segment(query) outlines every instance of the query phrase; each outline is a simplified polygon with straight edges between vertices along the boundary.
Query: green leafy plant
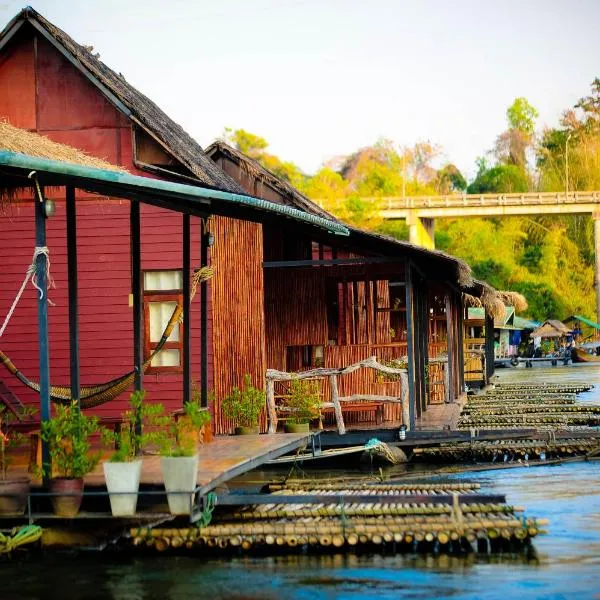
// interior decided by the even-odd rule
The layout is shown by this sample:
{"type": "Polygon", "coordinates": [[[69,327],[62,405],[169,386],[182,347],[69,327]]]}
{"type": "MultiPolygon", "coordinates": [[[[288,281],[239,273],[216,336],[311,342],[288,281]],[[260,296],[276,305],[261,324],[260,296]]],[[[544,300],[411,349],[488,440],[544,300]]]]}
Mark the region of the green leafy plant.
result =
{"type": "Polygon", "coordinates": [[[289,395],[285,399],[285,406],[290,412],[289,422],[299,424],[308,423],[311,419],[319,418],[321,401],[320,394],[319,385],[317,381],[312,381],[293,379],[291,382],[289,395]]]}
{"type": "MultiPolygon", "coordinates": [[[[10,467],[13,462],[13,458],[12,451],[20,447],[26,443],[27,437],[12,427],[17,420],[14,414],[8,410],[5,406],[0,406],[0,479],[6,479],[10,467]]],[[[32,416],[36,411],[30,407],[26,407],[23,412],[23,416],[32,416]]]]}
{"type": "Polygon", "coordinates": [[[192,456],[196,453],[199,440],[198,435],[202,427],[210,422],[211,418],[209,411],[200,406],[199,395],[193,395],[191,400],[184,404],[184,413],[175,417],[171,416],[157,416],[153,418],[153,423],[162,429],[155,433],[152,440],[158,443],[159,451],[162,456],[173,457],[192,456]]]}
{"type": "Polygon", "coordinates": [[[160,432],[151,429],[156,425],[156,421],[163,416],[164,408],[162,404],[150,404],[144,403],[146,392],[142,390],[136,390],[130,396],[129,402],[130,408],[122,415],[123,419],[121,430],[117,432],[107,430],[103,431],[103,443],[111,445],[116,449],[109,459],[111,462],[130,462],[135,460],[141,450],[147,445],[160,440],[160,432]]]}
{"type": "Polygon", "coordinates": [[[222,406],[224,414],[233,420],[239,425],[245,427],[256,427],[258,424],[259,416],[265,405],[265,391],[253,387],[250,374],[244,375],[244,389],[234,387],[230,395],[224,398],[222,406]]]}
{"type": "Polygon", "coordinates": [[[41,437],[48,444],[51,458],[51,466],[47,475],[57,477],[74,479],[83,477],[96,467],[101,457],[101,451],[91,453],[90,437],[94,434],[100,433],[104,435],[104,428],[99,426],[98,418],[84,415],[75,402],[69,406],[57,405],[55,416],[50,420],[41,424],[41,437]]]}

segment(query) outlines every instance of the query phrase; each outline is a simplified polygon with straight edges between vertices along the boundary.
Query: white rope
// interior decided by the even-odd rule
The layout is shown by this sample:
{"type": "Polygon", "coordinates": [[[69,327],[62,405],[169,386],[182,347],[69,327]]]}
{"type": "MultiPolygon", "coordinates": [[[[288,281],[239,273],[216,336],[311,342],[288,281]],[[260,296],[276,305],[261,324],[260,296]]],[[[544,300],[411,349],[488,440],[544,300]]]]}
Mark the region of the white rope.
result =
{"type": "MultiPolygon", "coordinates": [[[[45,255],[46,273],[46,278],[48,283],[48,287],[54,287],[54,282],[50,273],[50,265],[49,250],[47,246],[35,248],[31,264],[27,267],[26,275],[0,330],[0,336],[1,338],[12,316],[23,293],[29,280],[31,279],[33,286],[38,290],[40,301],[43,297],[43,290],[37,285],[36,270],[36,264],[38,256],[45,255]]],[[[48,300],[49,304],[54,305],[49,299],[48,300]]]]}

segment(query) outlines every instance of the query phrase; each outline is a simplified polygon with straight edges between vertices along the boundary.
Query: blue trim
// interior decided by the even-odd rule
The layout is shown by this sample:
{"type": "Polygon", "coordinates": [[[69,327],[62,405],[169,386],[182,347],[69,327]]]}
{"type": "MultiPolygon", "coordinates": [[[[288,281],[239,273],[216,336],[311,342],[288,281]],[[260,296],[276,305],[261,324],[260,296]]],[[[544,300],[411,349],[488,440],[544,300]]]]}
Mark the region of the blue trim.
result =
{"type": "MultiPolygon", "coordinates": [[[[6,151],[0,151],[0,166],[19,168],[30,171],[83,179],[91,183],[116,185],[130,194],[136,190],[142,190],[158,199],[171,199],[175,196],[180,199],[196,201],[205,201],[210,200],[271,213],[286,217],[321,228],[338,235],[349,236],[349,230],[341,224],[288,206],[277,204],[249,196],[144,177],[122,172],[81,166],[76,164],[42,158],[6,151]]],[[[85,188],[93,190],[92,186],[88,185],[85,188]]]]}

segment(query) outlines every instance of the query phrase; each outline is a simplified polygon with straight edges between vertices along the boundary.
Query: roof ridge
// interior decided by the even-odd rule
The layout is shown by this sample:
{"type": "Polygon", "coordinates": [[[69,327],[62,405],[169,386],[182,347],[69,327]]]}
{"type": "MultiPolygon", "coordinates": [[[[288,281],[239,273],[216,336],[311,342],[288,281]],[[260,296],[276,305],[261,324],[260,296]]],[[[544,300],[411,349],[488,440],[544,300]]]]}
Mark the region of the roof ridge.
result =
{"type": "Polygon", "coordinates": [[[0,40],[8,33],[14,29],[14,25],[19,21],[28,22],[39,31],[60,47],[67,53],[76,67],[94,79],[97,85],[106,95],[106,91],[113,95],[130,112],[127,116],[136,124],[149,132],[154,137],[178,160],[196,176],[199,184],[236,193],[244,193],[240,185],[209,158],[195,139],[190,136],[181,126],[170,118],[158,105],[120,75],[91,53],[88,48],[77,42],[64,31],[52,23],[30,6],[26,6],[12,19],[0,34],[0,40]]]}

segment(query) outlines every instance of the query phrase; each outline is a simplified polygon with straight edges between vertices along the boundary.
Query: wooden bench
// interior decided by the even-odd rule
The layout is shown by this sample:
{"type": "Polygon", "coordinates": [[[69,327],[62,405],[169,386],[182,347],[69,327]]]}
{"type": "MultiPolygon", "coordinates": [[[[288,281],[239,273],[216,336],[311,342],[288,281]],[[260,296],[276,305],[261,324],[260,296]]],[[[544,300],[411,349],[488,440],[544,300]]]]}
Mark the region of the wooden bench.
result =
{"type": "MultiPolygon", "coordinates": [[[[378,426],[383,422],[384,414],[384,403],[376,401],[367,401],[365,402],[341,402],[340,405],[343,413],[363,413],[365,412],[373,414],[373,419],[378,426]]],[[[321,410],[323,415],[334,414],[334,407],[329,407],[321,410]]]]}

